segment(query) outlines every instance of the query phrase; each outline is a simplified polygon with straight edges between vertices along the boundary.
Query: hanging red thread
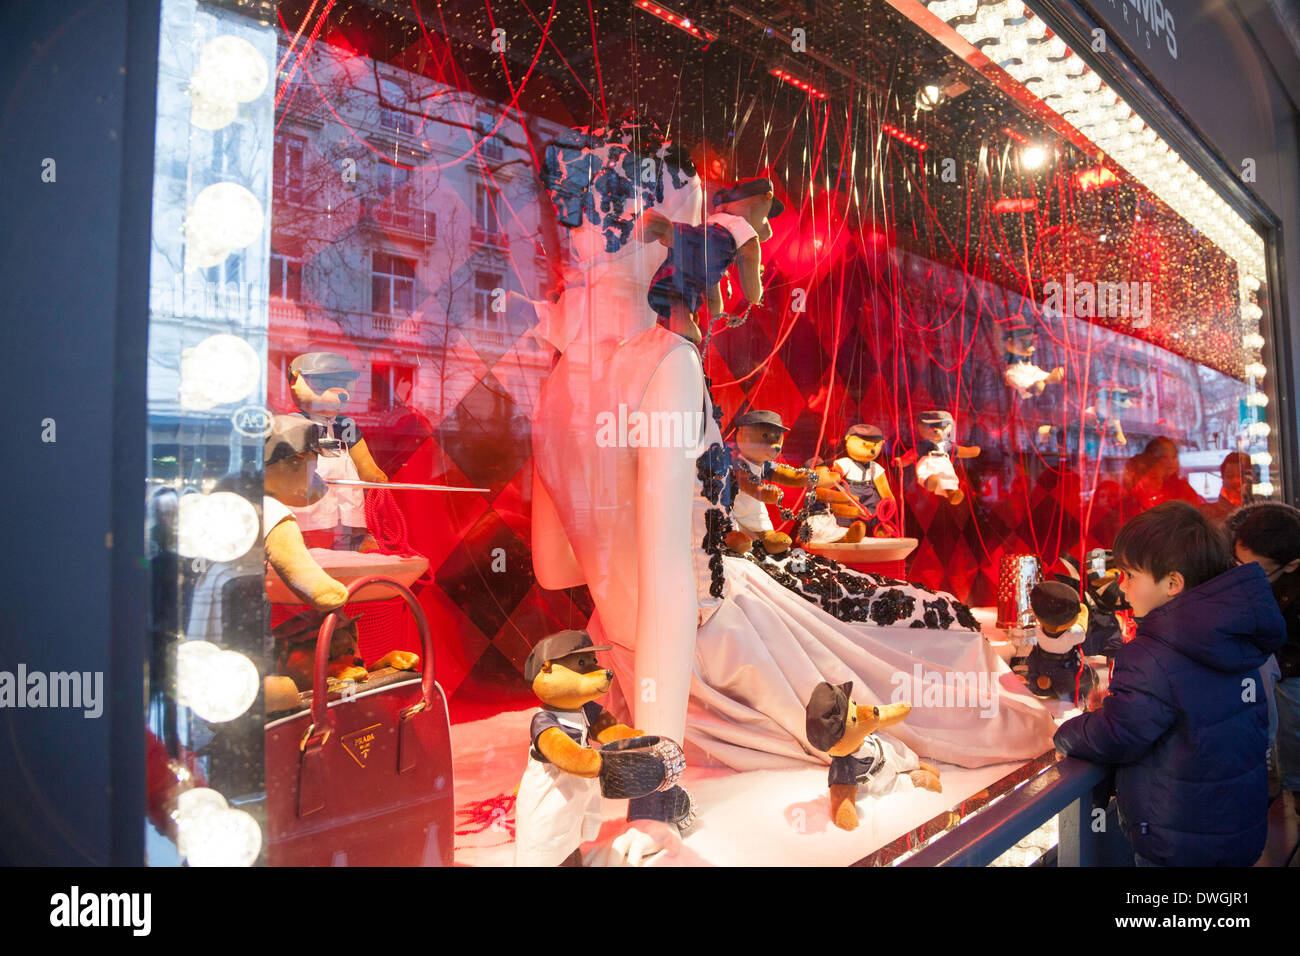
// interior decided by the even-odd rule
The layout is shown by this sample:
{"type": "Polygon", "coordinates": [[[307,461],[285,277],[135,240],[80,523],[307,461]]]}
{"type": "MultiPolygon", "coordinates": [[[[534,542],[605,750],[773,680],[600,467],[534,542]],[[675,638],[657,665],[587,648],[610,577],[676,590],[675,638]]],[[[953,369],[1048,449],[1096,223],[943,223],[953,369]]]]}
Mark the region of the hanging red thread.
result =
{"type": "MultiPolygon", "coordinates": [[[[380,554],[393,555],[404,557],[428,557],[416,551],[410,544],[404,515],[390,490],[384,489],[370,489],[366,492],[364,510],[367,530],[375,540],[380,554]]],[[[430,573],[427,569],[417,581],[424,581],[430,573]]]]}

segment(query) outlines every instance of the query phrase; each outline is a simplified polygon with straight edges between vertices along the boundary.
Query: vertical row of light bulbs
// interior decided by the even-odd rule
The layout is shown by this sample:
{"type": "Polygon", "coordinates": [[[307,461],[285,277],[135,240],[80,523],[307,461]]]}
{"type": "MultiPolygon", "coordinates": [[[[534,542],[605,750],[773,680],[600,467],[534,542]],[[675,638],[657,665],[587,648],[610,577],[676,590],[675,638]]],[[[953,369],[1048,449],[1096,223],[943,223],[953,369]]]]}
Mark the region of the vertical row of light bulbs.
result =
{"type": "MultiPolygon", "coordinates": [[[[264,57],[246,38],[221,34],[204,44],[189,82],[190,128],[212,133],[236,121],[240,105],[259,99],[267,85],[270,70],[264,57]]],[[[242,653],[181,635],[175,649],[176,702],[209,723],[229,722],[243,715],[255,702],[261,682],[256,664],[242,653]]],[[[230,255],[253,244],[263,234],[265,211],[253,192],[241,183],[225,181],[206,185],[187,208],[184,229],[186,272],[222,265],[230,255]]],[[[230,806],[223,795],[209,788],[194,788],[180,793],[175,812],[179,850],[191,866],[251,866],[262,846],[262,831],[254,816],[230,806]]],[[[222,333],[208,336],[195,346],[181,351],[179,401],[184,411],[205,411],[245,401],[260,384],[264,363],[254,348],[240,336],[222,333]]],[[[254,505],[239,494],[193,492],[181,496],[178,511],[178,554],[193,560],[217,564],[238,560],[257,543],[260,521],[254,505]]]]}
{"type": "MultiPolygon", "coordinates": [[[[1261,332],[1261,277],[1266,274],[1264,242],[1260,235],[1193,170],[1113,89],[1019,0],[922,0],[927,8],[1097,146],[1165,204],[1216,245],[1237,264],[1242,340],[1250,391],[1245,399],[1254,416],[1262,418],[1268,399],[1262,388],[1266,370],[1261,358],[1265,342],[1261,332]]],[[[1255,486],[1256,495],[1271,496],[1274,490],[1267,472],[1272,460],[1267,450],[1268,424],[1254,420],[1247,426],[1252,446],[1262,446],[1251,458],[1260,467],[1261,479],[1255,486]]]]}

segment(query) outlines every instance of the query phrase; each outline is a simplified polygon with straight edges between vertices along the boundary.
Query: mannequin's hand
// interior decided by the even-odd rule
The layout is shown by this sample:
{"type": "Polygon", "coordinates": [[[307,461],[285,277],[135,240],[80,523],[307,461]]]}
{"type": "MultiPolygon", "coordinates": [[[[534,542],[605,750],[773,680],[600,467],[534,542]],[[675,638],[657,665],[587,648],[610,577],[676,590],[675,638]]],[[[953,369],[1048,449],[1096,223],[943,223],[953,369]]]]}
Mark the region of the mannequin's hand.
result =
{"type": "Polygon", "coordinates": [[[601,841],[600,845],[588,853],[584,861],[585,866],[640,866],[652,864],[659,865],[678,856],[682,849],[682,839],[676,825],[650,820],[640,820],[627,823],[627,829],[611,841],[601,841]]]}

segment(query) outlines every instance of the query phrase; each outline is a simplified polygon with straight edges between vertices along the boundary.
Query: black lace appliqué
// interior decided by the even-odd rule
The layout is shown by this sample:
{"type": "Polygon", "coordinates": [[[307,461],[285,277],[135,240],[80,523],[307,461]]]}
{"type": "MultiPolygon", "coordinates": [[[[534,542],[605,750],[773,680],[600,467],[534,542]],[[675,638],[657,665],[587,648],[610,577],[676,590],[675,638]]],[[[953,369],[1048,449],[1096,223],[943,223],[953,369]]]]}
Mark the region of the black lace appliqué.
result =
{"type": "Polygon", "coordinates": [[[908,618],[915,612],[915,598],[901,590],[897,588],[891,588],[882,592],[873,604],[871,612],[871,620],[878,625],[889,626],[904,618],[908,618]]]}
{"type": "Polygon", "coordinates": [[[964,627],[970,630],[979,632],[981,629],[978,621],[974,616],[969,607],[963,603],[959,602],[952,602],[957,621],[964,627]]]}
{"type": "Polygon", "coordinates": [[[955,618],[949,608],[949,602],[941,598],[934,601],[923,601],[925,612],[924,619],[927,626],[933,628],[949,629],[955,618]]]}

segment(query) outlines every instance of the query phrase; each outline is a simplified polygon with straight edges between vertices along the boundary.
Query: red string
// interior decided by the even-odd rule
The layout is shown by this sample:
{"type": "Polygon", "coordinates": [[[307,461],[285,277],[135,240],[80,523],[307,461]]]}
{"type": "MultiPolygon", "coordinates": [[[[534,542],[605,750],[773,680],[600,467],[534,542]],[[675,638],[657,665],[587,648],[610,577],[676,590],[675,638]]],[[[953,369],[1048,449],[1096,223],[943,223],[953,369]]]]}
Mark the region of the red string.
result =
{"type": "MultiPolygon", "coordinates": [[[[389,489],[370,489],[366,491],[364,508],[366,527],[378,546],[378,554],[428,558],[416,550],[410,544],[404,515],[389,489]]],[[[418,581],[426,579],[430,573],[427,569],[418,581]]]]}

